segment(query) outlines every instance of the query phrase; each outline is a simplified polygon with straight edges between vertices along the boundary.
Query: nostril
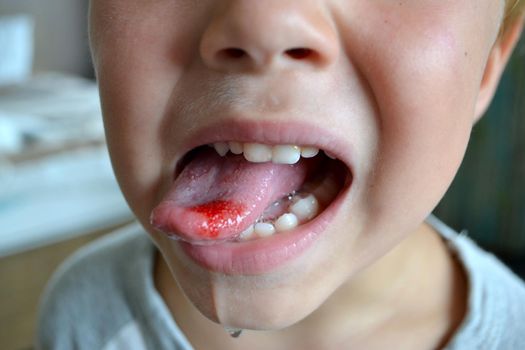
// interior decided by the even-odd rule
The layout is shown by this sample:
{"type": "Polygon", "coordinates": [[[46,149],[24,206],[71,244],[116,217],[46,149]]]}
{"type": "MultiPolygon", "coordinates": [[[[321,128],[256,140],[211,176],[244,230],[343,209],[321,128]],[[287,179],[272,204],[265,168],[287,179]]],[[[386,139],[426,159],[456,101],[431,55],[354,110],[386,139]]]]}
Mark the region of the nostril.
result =
{"type": "Polygon", "coordinates": [[[300,60],[313,58],[312,57],[316,54],[315,53],[312,49],[304,48],[292,48],[294,49],[289,49],[285,51],[285,54],[294,59],[300,60]]]}
{"type": "Polygon", "coordinates": [[[235,58],[233,59],[241,58],[247,55],[247,52],[242,49],[236,48],[228,48],[221,50],[219,53],[219,55],[225,58],[235,58]]]}
{"type": "MultiPolygon", "coordinates": [[[[291,49],[285,50],[285,54],[293,59],[300,60],[311,59],[315,56],[315,51],[311,49],[307,48],[295,48],[291,49]]],[[[231,48],[226,48],[219,51],[219,56],[228,59],[237,59],[242,58],[249,55],[245,50],[238,48],[233,47],[231,48]]]]}

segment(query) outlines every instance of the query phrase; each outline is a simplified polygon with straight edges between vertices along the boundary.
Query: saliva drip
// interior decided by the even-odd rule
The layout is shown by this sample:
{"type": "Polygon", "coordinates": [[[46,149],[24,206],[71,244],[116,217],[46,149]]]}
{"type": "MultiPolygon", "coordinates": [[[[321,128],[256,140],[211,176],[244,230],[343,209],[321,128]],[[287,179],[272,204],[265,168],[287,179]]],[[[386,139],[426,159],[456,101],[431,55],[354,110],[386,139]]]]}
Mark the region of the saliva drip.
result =
{"type": "Polygon", "coordinates": [[[234,338],[238,338],[241,334],[243,330],[241,329],[226,327],[225,326],[225,330],[229,333],[230,336],[234,338]]]}

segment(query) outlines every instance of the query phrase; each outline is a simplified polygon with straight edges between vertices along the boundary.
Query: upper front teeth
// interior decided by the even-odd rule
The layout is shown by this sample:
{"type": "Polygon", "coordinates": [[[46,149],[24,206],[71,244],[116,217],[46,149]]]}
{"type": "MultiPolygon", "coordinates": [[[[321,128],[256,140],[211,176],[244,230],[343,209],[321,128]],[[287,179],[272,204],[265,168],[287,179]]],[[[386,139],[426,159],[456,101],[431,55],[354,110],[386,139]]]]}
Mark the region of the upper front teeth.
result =
{"type": "Polygon", "coordinates": [[[237,155],[243,153],[243,144],[239,142],[229,142],[228,144],[230,149],[232,153],[237,155]]]}
{"type": "Polygon", "coordinates": [[[301,150],[298,146],[284,145],[273,146],[272,153],[272,162],[279,164],[294,164],[298,162],[301,156],[301,150]]]}
{"type": "Polygon", "coordinates": [[[271,161],[277,164],[294,164],[298,162],[301,157],[308,158],[313,157],[319,153],[319,149],[314,147],[301,147],[294,145],[278,145],[272,146],[263,144],[255,143],[225,142],[218,142],[213,144],[213,146],[219,155],[224,156],[230,151],[234,154],[243,154],[245,159],[251,162],[258,163],[267,162],[271,161]]]}
{"type": "Polygon", "coordinates": [[[243,148],[243,152],[245,159],[251,162],[259,163],[263,162],[267,162],[272,160],[272,147],[263,144],[251,143],[246,143],[243,148]]]}

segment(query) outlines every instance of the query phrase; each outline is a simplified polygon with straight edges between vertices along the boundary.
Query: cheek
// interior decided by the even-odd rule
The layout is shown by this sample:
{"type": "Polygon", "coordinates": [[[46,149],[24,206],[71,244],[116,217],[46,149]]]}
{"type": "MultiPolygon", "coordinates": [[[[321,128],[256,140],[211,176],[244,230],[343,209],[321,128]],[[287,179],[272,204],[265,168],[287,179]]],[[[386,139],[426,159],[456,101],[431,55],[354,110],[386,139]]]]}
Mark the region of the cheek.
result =
{"type": "Polygon", "coordinates": [[[137,74],[133,77],[119,69],[104,69],[99,76],[99,82],[106,135],[114,170],[122,190],[131,207],[140,218],[150,214],[143,211],[142,207],[147,206],[153,199],[149,197],[163,168],[159,139],[159,125],[162,118],[165,99],[156,92],[156,86],[151,85],[146,81],[140,79],[141,74],[137,74]]]}
{"type": "Polygon", "coordinates": [[[176,21],[168,15],[176,9],[162,7],[162,12],[151,9],[146,10],[135,4],[127,6],[119,1],[112,1],[112,7],[101,1],[93,1],[91,11],[90,36],[97,77],[99,83],[107,140],[117,178],[130,205],[139,218],[144,219],[149,216],[149,210],[154,202],[155,187],[159,181],[159,175],[168,176],[167,172],[170,165],[164,156],[166,151],[162,147],[162,126],[168,110],[171,96],[180,78],[184,66],[191,56],[192,48],[187,42],[193,42],[189,36],[195,34],[193,29],[182,30],[178,27],[187,23],[180,21],[176,21]]]}
{"type": "Polygon", "coordinates": [[[486,55],[485,48],[470,40],[468,34],[451,22],[441,22],[411,23],[412,18],[403,18],[409,23],[403,23],[397,18],[379,18],[384,29],[379,34],[376,30],[374,40],[364,38],[359,58],[366,58],[366,64],[362,64],[361,68],[369,83],[377,105],[377,122],[379,130],[379,141],[374,169],[368,184],[366,199],[371,225],[388,222],[393,227],[399,224],[397,232],[405,232],[413,227],[409,224],[422,221],[442,197],[456,173],[465,151],[474,119],[474,108],[482,73],[482,62],[486,55]],[[423,28],[419,32],[414,28],[423,28]]]}
{"type": "Polygon", "coordinates": [[[398,57],[378,66],[383,68],[374,73],[378,75],[377,81],[383,82],[376,90],[379,102],[379,113],[380,137],[379,152],[382,156],[379,165],[383,172],[377,173],[395,181],[389,186],[399,200],[399,192],[412,186],[425,192],[413,191],[417,198],[421,198],[421,193],[428,193],[439,198],[450,182],[462,158],[469,136],[473,121],[473,114],[477,91],[476,86],[478,78],[474,77],[468,66],[467,60],[458,53],[464,51],[456,47],[457,44],[447,33],[434,36],[421,38],[423,43],[414,42],[392,47],[398,57]]]}

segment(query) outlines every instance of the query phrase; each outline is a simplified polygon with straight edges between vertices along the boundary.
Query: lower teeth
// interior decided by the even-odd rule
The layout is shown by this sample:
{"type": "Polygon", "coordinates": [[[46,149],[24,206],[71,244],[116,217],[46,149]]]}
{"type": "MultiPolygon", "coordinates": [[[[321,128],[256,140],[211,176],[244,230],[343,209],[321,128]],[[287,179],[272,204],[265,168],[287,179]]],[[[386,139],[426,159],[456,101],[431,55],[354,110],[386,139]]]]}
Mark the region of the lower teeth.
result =
{"type": "Polygon", "coordinates": [[[278,233],[290,230],[314,218],[319,213],[319,205],[317,199],[313,194],[301,193],[293,193],[271,205],[265,212],[262,217],[240,234],[237,241],[246,241],[261,238],[268,237],[278,233]],[[284,212],[280,215],[276,214],[277,211],[284,212]]]}
{"type": "Polygon", "coordinates": [[[281,231],[280,232],[289,230],[294,228],[298,226],[298,218],[295,214],[291,213],[286,213],[282,215],[275,221],[275,226],[277,231],[281,231]]]}

